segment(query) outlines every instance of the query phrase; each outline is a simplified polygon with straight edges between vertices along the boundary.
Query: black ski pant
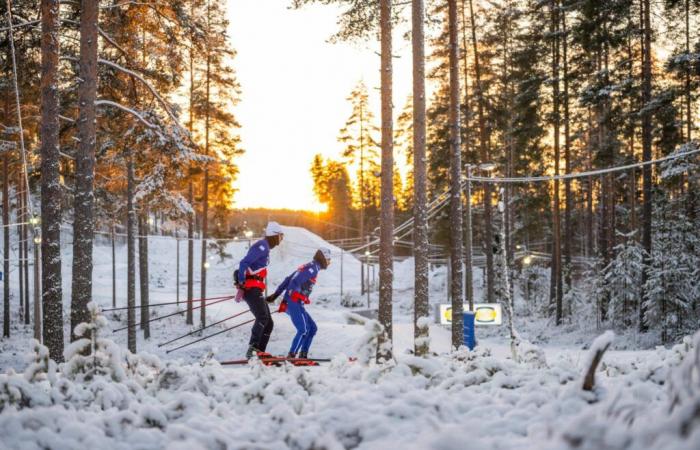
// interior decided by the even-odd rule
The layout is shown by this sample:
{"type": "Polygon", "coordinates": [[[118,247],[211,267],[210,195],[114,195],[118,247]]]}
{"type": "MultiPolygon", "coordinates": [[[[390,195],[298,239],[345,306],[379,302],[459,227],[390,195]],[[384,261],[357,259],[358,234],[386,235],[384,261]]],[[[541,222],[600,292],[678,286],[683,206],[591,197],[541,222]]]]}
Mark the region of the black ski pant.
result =
{"type": "Polygon", "coordinates": [[[265,351],[273,328],[273,322],[268,304],[265,300],[262,290],[258,288],[245,289],[244,295],[244,299],[255,318],[255,322],[252,329],[249,345],[261,351],[265,351]]]}

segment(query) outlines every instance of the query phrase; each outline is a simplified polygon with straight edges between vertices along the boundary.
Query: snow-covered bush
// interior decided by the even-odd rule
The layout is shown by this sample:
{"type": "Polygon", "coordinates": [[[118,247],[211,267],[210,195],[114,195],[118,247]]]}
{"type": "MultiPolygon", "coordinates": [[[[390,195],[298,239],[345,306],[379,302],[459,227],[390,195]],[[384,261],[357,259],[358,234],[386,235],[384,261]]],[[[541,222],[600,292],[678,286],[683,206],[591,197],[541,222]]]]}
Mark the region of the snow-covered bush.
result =
{"type": "Polygon", "coordinates": [[[63,373],[70,378],[80,381],[88,381],[98,376],[107,376],[116,381],[121,381],[125,379],[124,364],[124,358],[121,348],[111,340],[100,337],[100,333],[106,329],[108,322],[95,303],[91,302],[87,305],[91,318],[90,322],[77,325],[74,331],[75,335],[82,337],[66,347],[64,354],[66,361],[63,373]]]}
{"type": "Polygon", "coordinates": [[[685,213],[662,196],[658,196],[654,211],[655,217],[653,233],[651,263],[648,269],[648,278],[646,283],[644,304],[646,313],[644,319],[650,328],[660,330],[664,341],[669,341],[697,329],[700,324],[697,313],[697,306],[700,301],[700,281],[697,276],[700,265],[700,237],[695,226],[685,213]]]}
{"type": "Polygon", "coordinates": [[[54,361],[50,359],[48,348],[35,339],[33,339],[33,354],[30,355],[28,359],[28,365],[24,372],[25,379],[30,382],[42,381],[47,379],[53,384],[56,379],[56,365],[54,361]]]}
{"type": "Polygon", "coordinates": [[[604,269],[604,289],[609,300],[607,317],[615,325],[619,327],[636,327],[638,316],[639,301],[642,291],[642,276],[644,269],[643,261],[645,252],[637,240],[636,231],[626,234],[618,232],[618,237],[623,241],[614,248],[615,257],[604,269]]]}

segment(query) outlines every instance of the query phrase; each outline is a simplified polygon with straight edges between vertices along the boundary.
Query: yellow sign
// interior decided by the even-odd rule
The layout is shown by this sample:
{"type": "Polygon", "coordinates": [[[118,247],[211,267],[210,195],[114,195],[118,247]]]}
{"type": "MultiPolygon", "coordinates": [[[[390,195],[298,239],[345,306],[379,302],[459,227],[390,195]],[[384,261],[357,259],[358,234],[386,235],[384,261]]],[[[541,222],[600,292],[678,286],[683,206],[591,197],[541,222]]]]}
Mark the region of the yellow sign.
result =
{"type": "MultiPolygon", "coordinates": [[[[475,325],[502,325],[502,310],[500,304],[490,303],[474,305],[475,320],[475,325]]],[[[441,304],[439,309],[440,315],[440,323],[444,325],[451,324],[452,322],[452,306],[448,304],[441,304]]],[[[465,312],[469,310],[468,305],[464,305],[464,310],[465,312]]]]}

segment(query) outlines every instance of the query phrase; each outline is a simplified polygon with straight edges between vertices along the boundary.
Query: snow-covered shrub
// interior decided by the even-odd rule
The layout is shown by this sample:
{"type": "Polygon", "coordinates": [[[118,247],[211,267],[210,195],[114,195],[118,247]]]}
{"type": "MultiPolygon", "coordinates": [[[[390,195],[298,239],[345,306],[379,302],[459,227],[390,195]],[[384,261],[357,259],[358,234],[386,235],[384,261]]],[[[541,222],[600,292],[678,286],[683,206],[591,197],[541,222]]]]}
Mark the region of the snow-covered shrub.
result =
{"type": "Polygon", "coordinates": [[[533,264],[523,268],[519,276],[520,289],[525,306],[524,311],[525,315],[547,316],[549,305],[549,271],[533,264]]]}
{"type": "Polygon", "coordinates": [[[619,327],[636,327],[638,315],[638,301],[641,296],[642,276],[644,268],[643,261],[645,252],[635,237],[636,231],[626,234],[618,232],[617,234],[623,241],[614,248],[615,257],[604,269],[604,288],[609,299],[608,312],[607,318],[615,325],[619,327]]]}
{"type": "Polygon", "coordinates": [[[49,350],[38,341],[33,339],[33,352],[28,357],[28,365],[23,374],[17,374],[12,371],[6,374],[0,374],[0,412],[11,406],[19,409],[41,406],[48,406],[54,403],[50,394],[50,387],[56,383],[57,377],[57,368],[55,362],[49,358],[49,350]]]}
{"type": "Polygon", "coordinates": [[[96,304],[90,301],[88,308],[91,318],[90,322],[77,325],[74,331],[75,335],[82,337],[66,347],[64,354],[66,361],[63,371],[64,375],[77,381],[89,381],[98,376],[107,376],[116,381],[121,381],[125,379],[124,365],[124,359],[121,348],[111,340],[100,337],[100,333],[107,329],[107,321],[96,304]]]}
{"type": "Polygon", "coordinates": [[[47,379],[53,384],[56,380],[56,365],[54,361],[50,359],[48,348],[35,339],[33,339],[33,352],[28,359],[28,365],[24,372],[25,379],[30,382],[42,381],[47,379]]]}
{"type": "Polygon", "coordinates": [[[414,339],[414,343],[415,347],[423,350],[423,352],[427,354],[429,352],[431,339],[430,340],[429,329],[431,322],[432,324],[432,319],[428,316],[424,316],[419,318],[416,322],[416,326],[420,332],[423,337],[414,339]]]}
{"type": "Polygon", "coordinates": [[[347,291],[342,297],[340,301],[341,305],[348,308],[353,308],[363,306],[365,301],[364,298],[355,296],[347,291]]]}
{"type": "Polygon", "coordinates": [[[365,333],[358,340],[355,345],[355,350],[357,357],[357,361],[361,364],[365,366],[376,360],[379,338],[384,331],[384,327],[377,321],[360,316],[356,314],[347,313],[346,317],[349,322],[364,325],[364,329],[365,333]]]}
{"type": "MultiPolygon", "coordinates": [[[[625,380],[616,391],[608,393],[602,400],[573,418],[557,436],[560,444],[549,448],[631,450],[654,449],[686,449],[697,448],[700,441],[700,350],[700,331],[692,338],[687,338],[670,350],[660,349],[652,358],[645,358],[641,366],[631,368],[622,376],[625,380]],[[664,387],[668,386],[668,396],[659,396],[664,387]],[[653,370],[649,371],[643,366],[646,361],[653,370]]],[[[611,333],[598,338],[592,350],[609,344],[611,333]]]]}
{"type": "Polygon", "coordinates": [[[535,345],[524,339],[520,338],[516,341],[518,361],[534,369],[542,369],[547,367],[547,363],[545,353],[539,346],[535,345]]]}
{"type": "Polygon", "coordinates": [[[664,341],[674,340],[678,337],[697,329],[700,322],[694,309],[700,301],[700,280],[696,277],[700,261],[700,238],[694,224],[678,206],[666,200],[664,196],[659,195],[656,199],[654,211],[655,217],[653,233],[651,263],[648,269],[648,278],[646,283],[644,304],[646,312],[644,319],[650,328],[660,330],[664,341]]]}

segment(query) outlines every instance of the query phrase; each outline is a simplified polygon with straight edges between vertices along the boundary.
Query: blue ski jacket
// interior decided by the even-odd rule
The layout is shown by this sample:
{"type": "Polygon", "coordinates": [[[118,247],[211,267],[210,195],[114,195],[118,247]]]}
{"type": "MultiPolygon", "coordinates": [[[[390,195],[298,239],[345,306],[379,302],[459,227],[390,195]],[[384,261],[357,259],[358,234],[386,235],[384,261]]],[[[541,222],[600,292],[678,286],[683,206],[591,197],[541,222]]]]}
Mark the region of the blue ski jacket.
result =
{"type": "Polygon", "coordinates": [[[266,239],[261,239],[251,246],[246,255],[240,262],[238,272],[238,282],[243,285],[250,276],[258,274],[264,279],[266,276],[266,271],[263,270],[269,265],[269,259],[270,249],[269,244],[266,239]]]}
{"type": "Polygon", "coordinates": [[[284,292],[284,302],[291,300],[296,302],[301,301],[306,304],[310,303],[309,297],[316,282],[317,276],[320,270],[320,266],[315,260],[299,267],[296,271],[291,274],[279,285],[274,294],[275,297],[284,292]]]}

